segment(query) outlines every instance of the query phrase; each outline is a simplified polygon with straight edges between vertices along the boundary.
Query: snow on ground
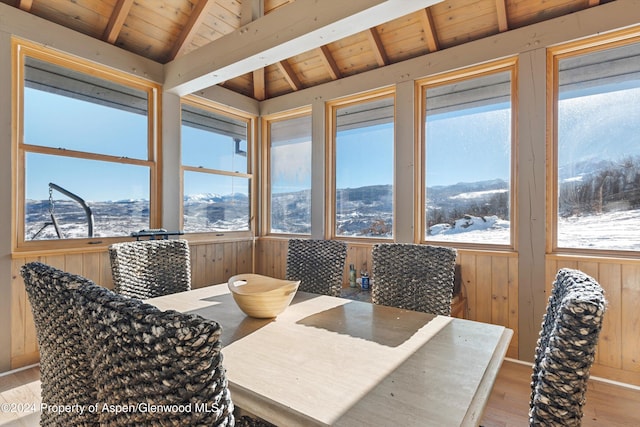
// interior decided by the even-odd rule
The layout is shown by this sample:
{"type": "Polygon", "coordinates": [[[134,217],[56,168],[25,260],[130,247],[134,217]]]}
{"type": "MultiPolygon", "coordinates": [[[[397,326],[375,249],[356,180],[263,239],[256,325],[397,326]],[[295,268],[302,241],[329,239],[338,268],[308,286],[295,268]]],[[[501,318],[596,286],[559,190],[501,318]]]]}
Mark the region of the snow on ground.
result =
{"type": "Polygon", "coordinates": [[[448,198],[454,200],[463,199],[474,199],[486,197],[490,195],[495,194],[507,193],[509,189],[493,189],[495,190],[490,190],[478,191],[462,193],[450,197],[448,198]]]}
{"type": "Polygon", "coordinates": [[[592,249],[635,250],[640,250],[640,210],[623,211],[577,217],[569,217],[558,222],[558,247],[566,247],[592,249]]]}
{"type": "Polygon", "coordinates": [[[436,224],[430,228],[430,233],[429,240],[448,242],[466,242],[486,244],[509,244],[510,233],[509,232],[509,221],[502,220],[495,216],[489,216],[481,217],[469,215],[465,215],[463,218],[456,220],[454,226],[447,224],[436,224]]]}
{"type": "MultiPolygon", "coordinates": [[[[616,250],[640,250],[640,210],[630,210],[626,211],[613,212],[597,215],[577,216],[560,219],[558,225],[558,247],[565,248],[574,248],[616,250]]],[[[438,224],[431,227],[431,234],[428,240],[447,242],[463,242],[485,244],[509,244],[509,222],[493,217],[479,217],[467,216],[463,219],[456,221],[454,228],[447,224],[438,224]]]]}

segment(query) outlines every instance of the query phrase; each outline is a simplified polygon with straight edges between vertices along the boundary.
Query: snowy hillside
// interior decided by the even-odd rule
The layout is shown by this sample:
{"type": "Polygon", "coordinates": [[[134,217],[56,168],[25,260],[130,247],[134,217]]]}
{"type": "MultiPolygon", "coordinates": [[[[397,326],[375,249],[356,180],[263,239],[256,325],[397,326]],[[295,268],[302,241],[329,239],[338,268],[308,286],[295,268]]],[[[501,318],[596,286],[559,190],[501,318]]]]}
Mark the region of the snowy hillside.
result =
{"type": "MultiPolygon", "coordinates": [[[[471,214],[472,210],[508,199],[508,192],[503,181],[489,181],[482,183],[474,183],[428,189],[428,214],[433,218],[446,212],[449,216],[454,213],[455,220],[435,222],[428,228],[429,240],[445,242],[463,242],[508,244],[510,239],[509,222],[496,215],[483,215],[471,214]]],[[[558,245],[564,247],[640,250],[640,208],[593,214],[574,215],[559,219],[558,245]]],[[[392,194],[390,186],[375,186],[362,188],[338,190],[341,209],[337,215],[337,224],[340,235],[383,237],[390,237],[393,224],[392,211],[392,194]]],[[[242,194],[227,195],[201,194],[185,199],[185,232],[248,230],[249,208],[247,196],[242,194]]],[[[148,227],[149,203],[143,199],[102,202],[89,202],[94,218],[94,237],[124,236],[148,227]]],[[[306,192],[275,194],[272,203],[274,231],[309,234],[310,193],[306,192]]],[[[56,200],[54,213],[64,238],[87,238],[88,227],[85,213],[78,204],[70,200],[56,200]]],[[[44,225],[51,221],[48,201],[27,200],[25,238],[31,241],[40,229],[37,239],[57,239],[53,225],[44,225]]]]}

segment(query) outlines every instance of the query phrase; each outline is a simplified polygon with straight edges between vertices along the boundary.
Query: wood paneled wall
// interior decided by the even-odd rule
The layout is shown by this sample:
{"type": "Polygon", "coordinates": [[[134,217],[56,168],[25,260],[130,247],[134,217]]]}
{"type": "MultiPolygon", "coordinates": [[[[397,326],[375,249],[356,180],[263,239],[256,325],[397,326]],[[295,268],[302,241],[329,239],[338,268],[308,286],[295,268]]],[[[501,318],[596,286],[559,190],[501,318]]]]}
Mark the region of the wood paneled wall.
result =
{"type": "MultiPolygon", "coordinates": [[[[502,325],[514,330],[514,333],[507,356],[518,359],[518,297],[517,254],[513,253],[494,252],[490,253],[458,250],[458,262],[461,266],[462,284],[462,293],[467,298],[465,318],[485,322],[502,325]]],[[[286,266],[287,240],[278,238],[259,238],[256,247],[256,273],[285,278],[286,266]]],[[[348,267],[352,262],[359,272],[363,267],[371,271],[371,244],[361,243],[349,243],[344,275],[344,285],[348,286],[348,267]]]]}
{"type": "Polygon", "coordinates": [[[596,359],[591,371],[593,375],[640,386],[640,261],[633,259],[607,259],[572,256],[548,255],[546,263],[546,278],[547,294],[549,294],[551,285],[559,268],[569,268],[578,269],[595,278],[604,289],[607,302],[607,310],[604,317],[603,324],[596,355],[596,359]]]}
{"type": "MultiPolygon", "coordinates": [[[[580,269],[600,282],[605,289],[608,307],[594,365],[592,369],[592,375],[640,386],[640,340],[637,332],[640,328],[640,277],[640,261],[631,259],[590,258],[582,256],[568,256],[548,255],[545,266],[546,272],[545,287],[548,296],[557,271],[564,267],[580,269]]],[[[515,331],[506,356],[517,359],[531,360],[534,355],[518,355],[518,334],[518,296],[519,292],[518,273],[518,253],[474,251],[458,249],[458,262],[461,268],[462,282],[462,291],[467,299],[466,314],[467,319],[502,325],[515,331]]],[[[287,239],[260,238],[256,247],[256,273],[285,278],[287,239]]],[[[354,263],[358,269],[364,263],[371,267],[371,244],[349,244],[346,264],[354,263]]],[[[536,328],[542,324],[541,319],[529,319],[536,328]]],[[[345,286],[348,277],[345,269],[345,286]]]]}
{"type": "Polygon", "coordinates": [[[507,354],[508,357],[519,359],[518,344],[519,340],[518,329],[518,262],[517,253],[509,252],[479,252],[463,250],[458,250],[458,261],[460,265],[462,280],[462,291],[467,299],[467,311],[466,318],[472,320],[500,325],[504,326],[514,331],[507,354]]]}
{"type": "MultiPolygon", "coordinates": [[[[20,275],[20,267],[28,262],[39,261],[71,273],[80,275],[108,288],[113,288],[113,283],[108,252],[104,250],[98,252],[48,255],[24,258],[14,258],[12,262],[11,323],[11,367],[14,369],[37,362],[39,358],[34,324],[23,281],[20,275]]],[[[228,242],[212,243],[190,242],[192,274],[192,287],[197,288],[210,284],[226,282],[231,275],[252,272],[253,241],[226,241],[228,242]]]]}
{"type": "MultiPolygon", "coordinates": [[[[562,267],[577,268],[594,277],[605,288],[608,306],[592,375],[640,386],[640,342],[637,332],[640,328],[640,268],[640,261],[629,259],[611,259],[550,255],[546,259],[546,291],[548,295],[556,272],[562,267]]],[[[467,300],[465,318],[502,325],[515,330],[507,355],[516,359],[530,360],[529,355],[518,355],[518,254],[511,252],[485,252],[458,249],[458,262],[461,267],[462,291],[467,300]]],[[[251,272],[284,278],[286,271],[287,240],[279,238],[259,238],[255,247],[252,241],[232,241],[216,243],[191,243],[192,285],[195,288],[214,283],[222,283],[235,274],[251,272]],[[255,270],[252,256],[255,248],[255,270]]],[[[37,345],[33,321],[19,270],[24,263],[37,260],[67,271],[84,276],[111,289],[113,285],[107,251],[96,252],[59,255],[45,255],[27,258],[15,258],[12,263],[11,362],[13,368],[25,366],[38,361],[37,345]]],[[[352,262],[359,271],[364,265],[371,270],[371,244],[349,243],[344,278],[345,287],[348,282],[347,268],[352,262]]],[[[530,319],[535,325],[541,324],[542,319],[530,319]]]]}

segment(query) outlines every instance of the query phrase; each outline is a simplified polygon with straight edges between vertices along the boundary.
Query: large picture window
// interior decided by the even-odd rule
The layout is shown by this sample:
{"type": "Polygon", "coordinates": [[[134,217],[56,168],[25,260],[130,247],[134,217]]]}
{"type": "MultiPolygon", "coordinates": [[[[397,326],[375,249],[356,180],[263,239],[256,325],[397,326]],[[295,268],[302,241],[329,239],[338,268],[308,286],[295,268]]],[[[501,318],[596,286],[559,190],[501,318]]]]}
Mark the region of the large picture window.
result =
{"type": "Polygon", "coordinates": [[[152,195],[152,188],[155,184],[156,164],[154,144],[158,125],[154,120],[159,88],[151,83],[111,71],[94,64],[89,65],[58,53],[14,41],[14,54],[17,58],[16,85],[19,89],[16,109],[20,132],[18,136],[19,162],[19,198],[18,245],[33,241],[128,236],[132,232],[156,226],[155,206],[157,202],[152,195]]]}
{"type": "Polygon", "coordinates": [[[554,51],[552,64],[557,103],[555,107],[556,118],[555,131],[556,136],[554,177],[555,191],[554,203],[556,248],[567,248],[599,250],[640,250],[640,40],[636,39],[625,43],[565,51],[560,48],[554,51]]]}
{"type": "Polygon", "coordinates": [[[312,130],[311,115],[307,109],[292,116],[266,119],[266,133],[269,144],[269,184],[267,190],[270,202],[269,207],[269,215],[270,223],[268,227],[270,233],[302,234],[307,235],[311,233],[311,134],[312,130]]]}
{"type": "Polygon", "coordinates": [[[182,104],[181,115],[181,147],[183,178],[183,229],[187,233],[248,231],[251,227],[251,184],[249,138],[251,118],[220,110],[194,100],[185,99],[182,104]]]}
{"type": "Polygon", "coordinates": [[[331,105],[334,128],[333,150],[334,154],[334,197],[335,209],[333,235],[340,237],[355,237],[393,239],[394,149],[394,123],[395,119],[394,106],[395,98],[393,93],[382,93],[363,99],[344,100],[331,105]]]}
{"type": "Polygon", "coordinates": [[[426,241],[500,245],[511,245],[512,145],[512,127],[513,61],[486,69],[478,69],[463,75],[454,74],[436,81],[428,81],[423,85],[424,123],[424,156],[425,216],[424,237],[426,241]]]}

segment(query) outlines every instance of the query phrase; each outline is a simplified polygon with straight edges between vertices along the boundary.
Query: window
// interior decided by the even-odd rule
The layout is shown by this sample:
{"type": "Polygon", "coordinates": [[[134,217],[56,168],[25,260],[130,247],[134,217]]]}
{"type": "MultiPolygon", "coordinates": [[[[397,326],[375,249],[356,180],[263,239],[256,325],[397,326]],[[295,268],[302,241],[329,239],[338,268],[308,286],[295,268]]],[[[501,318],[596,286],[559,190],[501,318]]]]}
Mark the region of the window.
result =
{"type": "Polygon", "coordinates": [[[248,231],[251,226],[251,195],[250,152],[248,144],[251,118],[224,111],[191,99],[185,99],[182,104],[181,113],[181,147],[183,178],[183,231],[190,233],[248,231]]]}
{"type": "Polygon", "coordinates": [[[459,73],[441,77],[436,81],[426,81],[422,87],[422,97],[424,116],[424,195],[425,217],[424,235],[425,241],[499,245],[511,244],[512,144],[512,104],[514,60],[485,68],[469,70],[461,78],[459,73]]]}
{"type": "Polygon", "coordinates": [[[640,38],[626,42],[586,48],[558,49],[552,51],[554,84],[557,102],[555,106],[555,161],[553,173],[555,226],[556,248],[608,250],[640,250],[640,38]]]}
{"type": "Polygon", "coordinates": [[[292,116],[265,118],[266,130],[265,134],[269,143],[269,185],[267,189],[270,202],[270,222],[268,229],[270,233],[311,234],[311,139],[312,125],[310,112],[306,110],[292,116]]]}
{"type": "Polygon", "coordinates": [[[343,100],[330,105],[333,124],[334,191],[335,215],[333,219],[333,232],[336,237],[393,238],[394,128],[394,93],[383,92],[364,98],[343,100]]]}
{"type": "Polygon", "coordinates": [[[14,74],[18,95],[15,106],[18,125],[19,174],[18,185],[18,246],[32,241],[127,236],[134,231],[157,226],[155,211],[156,201],[151,190],[155,185],[156,165],[154,142],[157,138],[157,124],[154,120],[159,88],[148,82],[18,41],[14,39],[14,52],[18,68],[14,74]]]}

